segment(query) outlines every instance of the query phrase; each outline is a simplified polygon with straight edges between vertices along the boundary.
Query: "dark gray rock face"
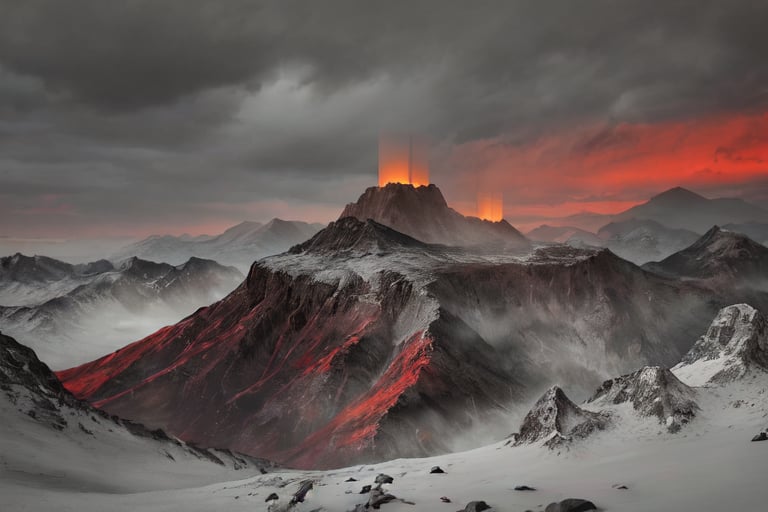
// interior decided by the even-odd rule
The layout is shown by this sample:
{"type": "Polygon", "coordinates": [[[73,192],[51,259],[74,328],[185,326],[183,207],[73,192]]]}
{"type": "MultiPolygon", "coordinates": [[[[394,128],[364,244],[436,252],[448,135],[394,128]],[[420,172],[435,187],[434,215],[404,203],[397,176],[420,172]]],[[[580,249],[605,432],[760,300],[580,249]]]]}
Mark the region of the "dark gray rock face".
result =
{"type": "Polygon", "coordinates": [[[582,499],[571,498],[569,499],[565,499],[558,503],[551,503],[546,507],[545,512],[587,512],[593,510],[597,510],[597,507],[590,501],[582,499]]]}
{"type": "Polygon", "coordinates": [[[695,391],[684,384],[669,370],[661,367],[644,367],[636,372],[606,381],[587,402],[596,406],[605,405],[615,405],[627,402],[631,403],[635,411],[641,416],[658,418],[659,422],[666,424],[669,431],[675,432],[693,419],[699,408],[695,400],[695,391]]]}
{"type": "Polygon", "coordinates": [[[754,442],[764,441],[768,440],[768,432],[760,432],[759,434],[753,437],[751,441],[754,442]]]}
{"type": "Polygon", "coordinates": [[[547,391],[536,403],[523,420],[515,445],[527,444],[546,439],[545,446],[555,448],[576,439],[582,439],[599,430],[604,430],[610,423],[610,416],[604,413],[597,413],[584,410],[580,408],[571,401],[559,387],[555,386],[547,391]]]}

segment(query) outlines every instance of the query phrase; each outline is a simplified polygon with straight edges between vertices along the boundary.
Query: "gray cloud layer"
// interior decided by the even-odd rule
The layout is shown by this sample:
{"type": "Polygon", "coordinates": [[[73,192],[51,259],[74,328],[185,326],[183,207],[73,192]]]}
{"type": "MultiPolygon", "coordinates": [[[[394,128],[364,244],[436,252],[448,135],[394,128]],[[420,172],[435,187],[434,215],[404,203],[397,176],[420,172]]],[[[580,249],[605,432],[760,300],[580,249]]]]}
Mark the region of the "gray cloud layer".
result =
{"type": "Polygon", "coordinates": [[[73,234],[95,225],[181,226],[241,218],[254,212],[250,203],[281,199],[286,210],[329,212],[374,181],[377,134],[383,130],[407,130],[428,133],[438,146],[497,136],[515,144],[552,129],[597,120],[654,122],[734,110],[756,110],[768,107],[768,65],[761,51],[768,46],[768,5],[759,1],[573,1],[389,2],[105,1],[0,0],[0,234],[73,234]]]}

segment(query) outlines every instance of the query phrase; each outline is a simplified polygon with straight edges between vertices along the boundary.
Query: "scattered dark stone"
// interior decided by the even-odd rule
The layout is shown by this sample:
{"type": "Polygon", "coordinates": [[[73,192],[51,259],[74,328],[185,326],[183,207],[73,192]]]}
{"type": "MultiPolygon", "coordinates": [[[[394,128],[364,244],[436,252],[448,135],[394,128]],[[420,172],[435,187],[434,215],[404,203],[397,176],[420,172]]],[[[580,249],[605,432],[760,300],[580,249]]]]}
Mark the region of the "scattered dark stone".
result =
{"type": "Polygon", "coordinates": [[[394,495],[383,492],[381,489],[377,488],[372,490],[369,499],[368,503],[368,507],[375,509],[379,509],[381,505],[393,501],[397,499],[394,495]]]}
{"type": "Polygon", "coordinates": [[[615,486],[614,485],[615,489],[622,490],[626,490],[629,488],[625,485],[617,485],[619,486],[615,486]]]}
{"type": "Polygon", "coordinates": [[[78,427],[79,425],[80,430],[89,435],[94,435],[92,431],[86,428],[82,423],[78,422],[78,427]]]}
{"type": "Polygon", "coordinates": [[[490,510],[491,508],[485,501],[479,500],[481,501],[475,501],[469,502],[463,510],[457,512],[481,512],[486,510],[490,510]]]}
{"type": "Polygon", "coordinates": [[[261,474],[266,474],[268,473],[266,469],[262,467],[262,468],[259,469],[261,474]]]}
{"type": "Polygon", "coordinates": [[[386,484],[392,484],[394,480],[393,477],[390,476],[382,473],[382,474],[377,475],[377,476],[374,483],[379,485],[386,484]]]}
{"type": "Polygon", "coordinates": [[[519,485],[514,488],[515,491],[536,491],[536,489],[532,487],[525,485],[519,485]]]}
{"type": "Polygon", "coordinates": [[[360,493],[361,494],[366,494],[370,492],[372,487],[371,485],[364,485],[361,490],[360,493]]]}
{"type": "Polygon", "coordinates": [[[234,499],[239,499],[239,496],[235,496],[234,499]]]}
{"type": "Polygon", "coordinates": [[[751,441],[753,442],[764,441],[768,440],[768,433],[764,432],[760,432],[759,434],[753,437],[751,441]]]}
{"type": "Polygon", "coordinates": [[[558,503],[551,503],[546,507],[545,512],[585,512],[593,510],[597,510],[596,506],[591,502],[583,499],[572,499],[565,499],[558,503]]]}
{"type": "Polygon", "coordinates": [[[353,477],[351,477],[344,481],[347,482],[355,482],[358,480],[353,477]]]}
{"type": "Polygon", "coordinates": [[[267,502],[280,499],[279,498],[279,496],[275,493],[271,493],[265,500],[265,502],[267,502]]]}
{"type": "Polygon", "coordinates": [[[448,497],[444,496],[443,496],[439,499],[444,503],[451,503],[451,501],[448,497]]]}
{"type": "Polygon", "coordinates": [[[294,504],[299,503],[303,503],[306,496],[309,491],[313,489],[315,483],[311,480],[306,480],[301,482],[299,488],[291,499],[290,503],[294,504]]]}
{"type": "Polygon", "coordinates": [[[443,469],[438,466],[433,466],[430,471],[430,474],[444,474],[445,472],[443,469]]]}

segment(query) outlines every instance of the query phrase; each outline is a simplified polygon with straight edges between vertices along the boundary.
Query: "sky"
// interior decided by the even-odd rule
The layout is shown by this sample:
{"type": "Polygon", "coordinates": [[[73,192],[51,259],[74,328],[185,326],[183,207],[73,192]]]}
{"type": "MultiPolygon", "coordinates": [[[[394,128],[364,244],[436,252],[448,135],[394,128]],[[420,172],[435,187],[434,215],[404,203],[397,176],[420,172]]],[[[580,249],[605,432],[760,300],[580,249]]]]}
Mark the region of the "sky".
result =
{"type": "Polygon", "coordinates": [[[171,0],[162,1],[0,0],[0,236],[63,238],[215,233],[242,220],[297,219],[328,222],[377,180],[377,139],[384,132],[416,133],[430,141],[431,178],[456,208],[471,215],[478,190],[503,193],[505,218],[511,220],[561,216],[582,211],[608,213],[627,208],[675,185],[685,186],[708,197],[739,197],[768,207],[768,33],[766,1],[478,1],[375,1],[271,2],[171,0]]]}

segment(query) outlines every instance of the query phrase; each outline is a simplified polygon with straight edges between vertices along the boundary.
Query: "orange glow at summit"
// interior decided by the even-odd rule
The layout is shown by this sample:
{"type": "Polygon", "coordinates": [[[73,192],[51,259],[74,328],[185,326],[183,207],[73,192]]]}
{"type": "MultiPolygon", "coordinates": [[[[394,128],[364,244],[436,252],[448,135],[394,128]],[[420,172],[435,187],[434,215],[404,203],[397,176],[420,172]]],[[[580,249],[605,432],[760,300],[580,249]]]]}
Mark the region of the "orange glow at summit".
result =
{"type": "Polygon", "coordinates": [[[416,186],[429,185],[429,149],[427,143],[423,140],[410,136],[382,135],[379,141],[379,176],[378,185],[382,187],[390,183],[410,184],[416,186]]]}

